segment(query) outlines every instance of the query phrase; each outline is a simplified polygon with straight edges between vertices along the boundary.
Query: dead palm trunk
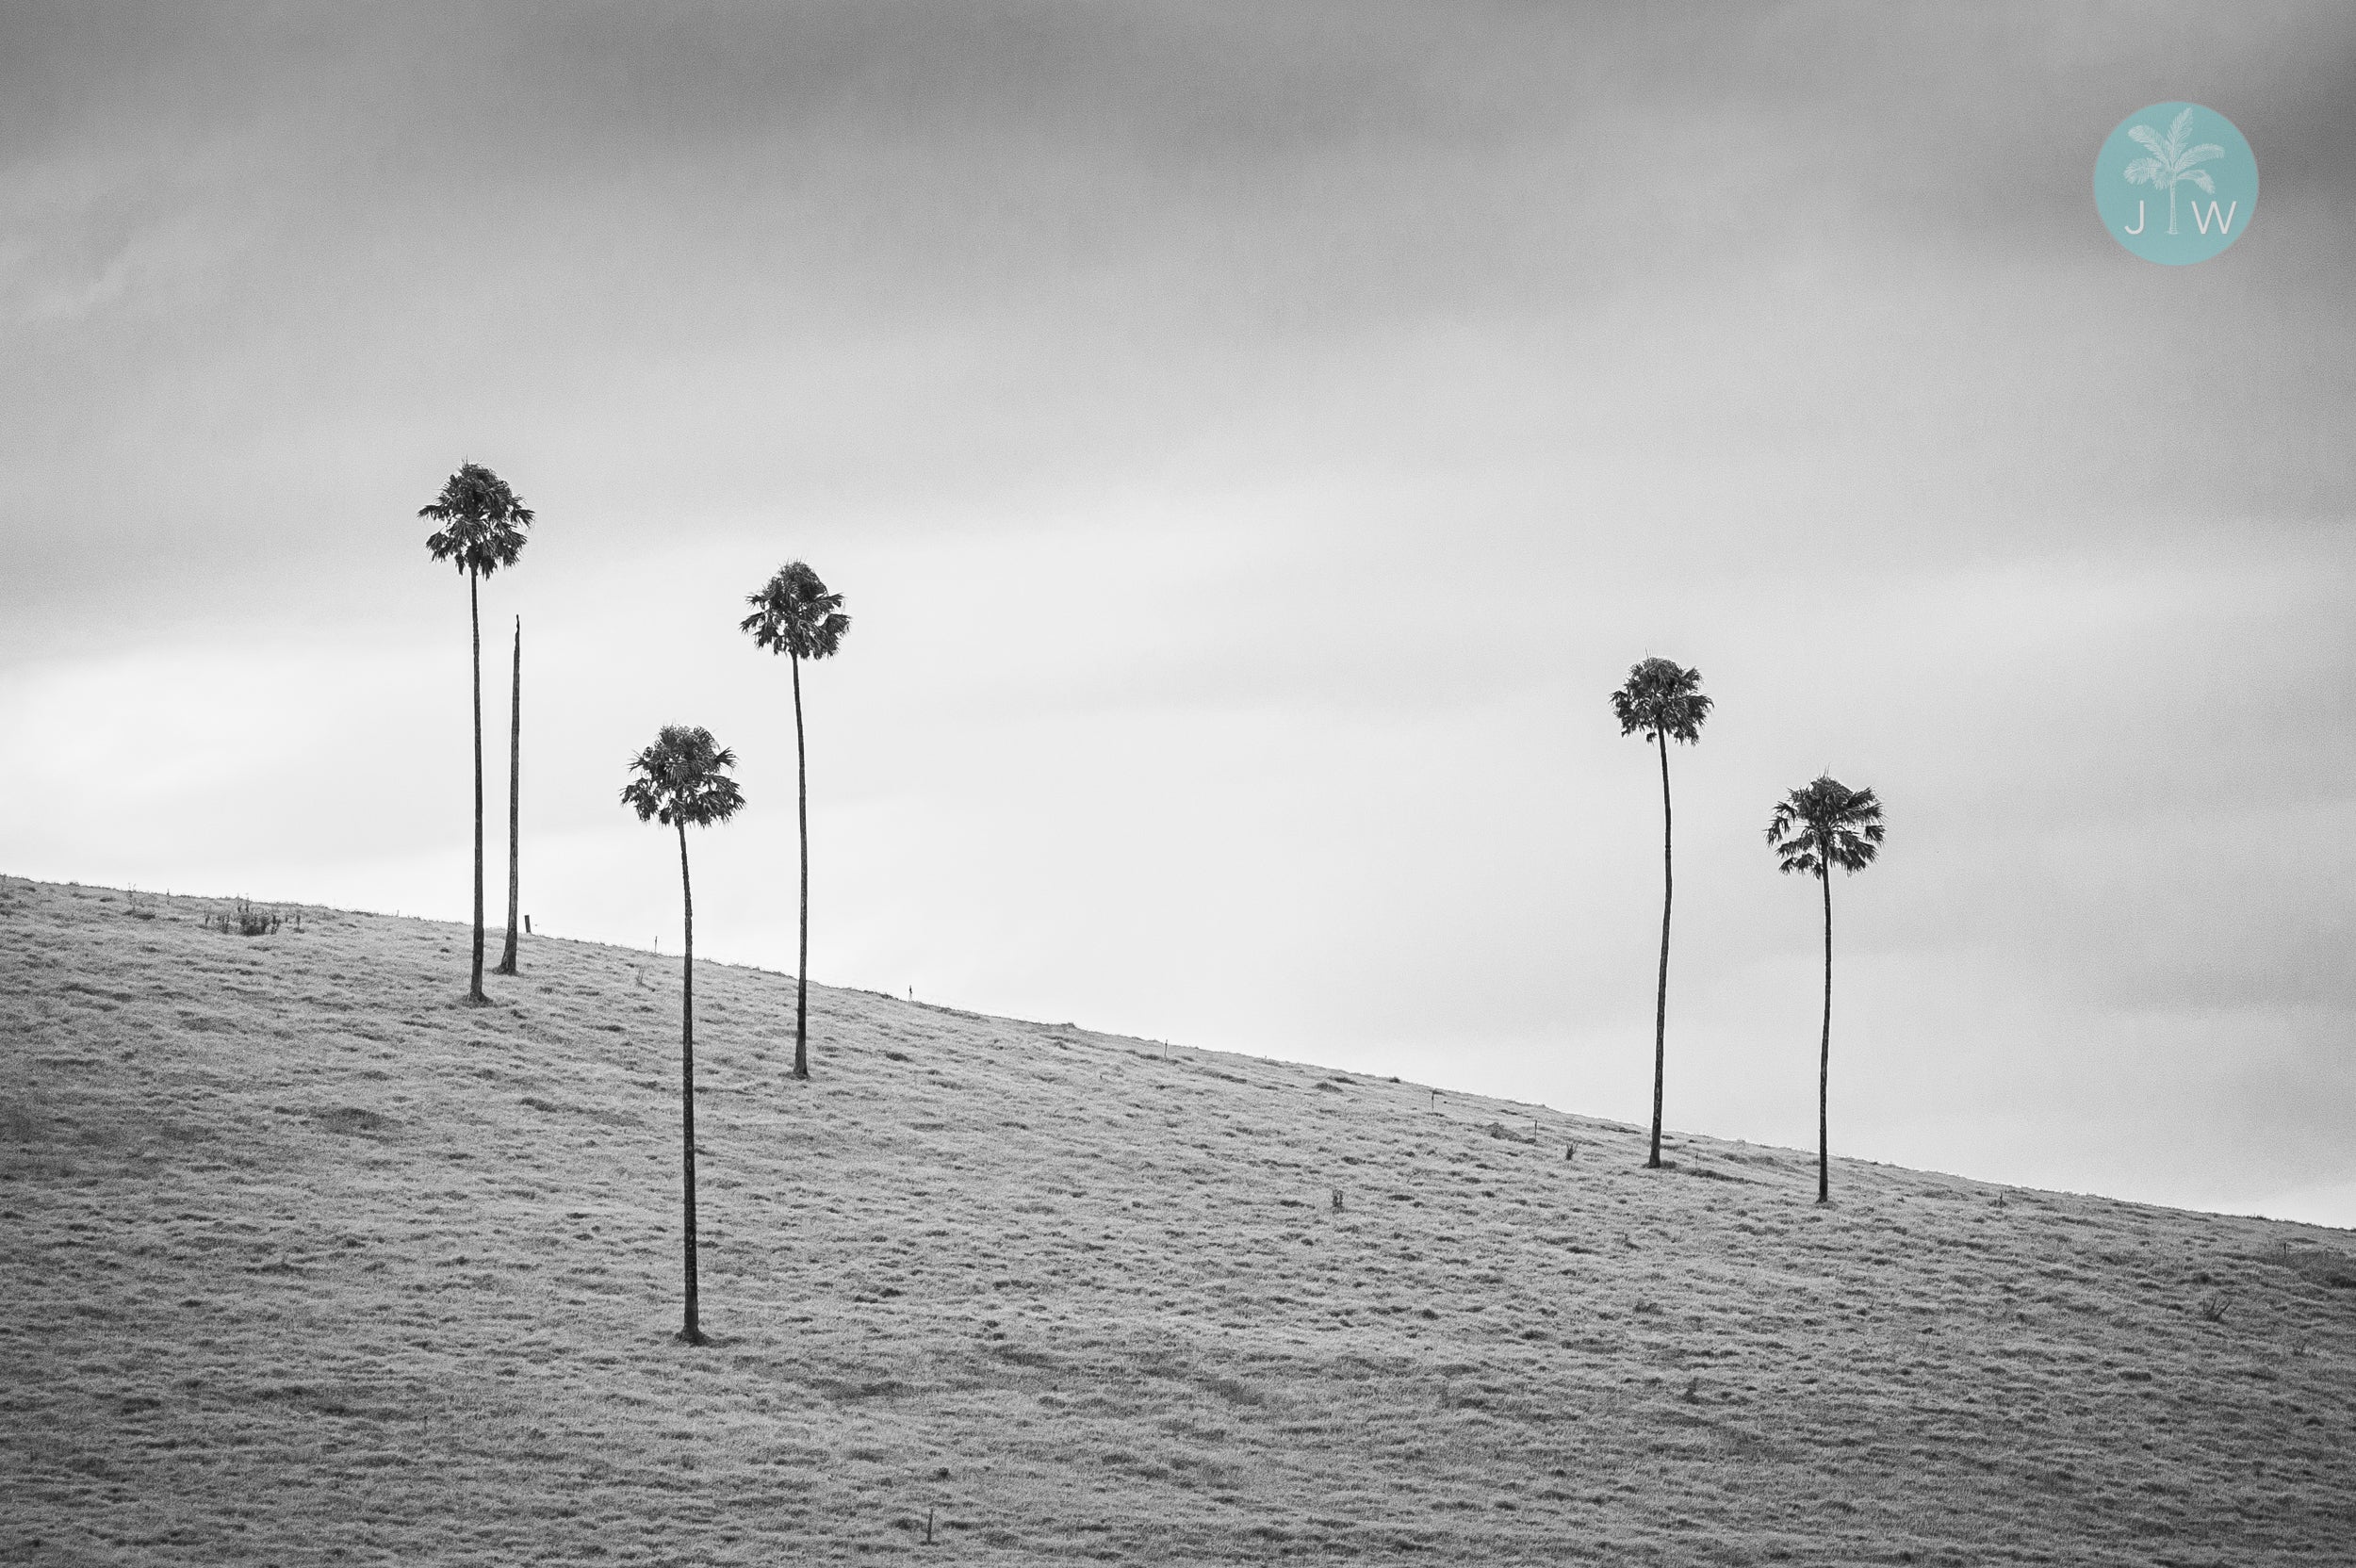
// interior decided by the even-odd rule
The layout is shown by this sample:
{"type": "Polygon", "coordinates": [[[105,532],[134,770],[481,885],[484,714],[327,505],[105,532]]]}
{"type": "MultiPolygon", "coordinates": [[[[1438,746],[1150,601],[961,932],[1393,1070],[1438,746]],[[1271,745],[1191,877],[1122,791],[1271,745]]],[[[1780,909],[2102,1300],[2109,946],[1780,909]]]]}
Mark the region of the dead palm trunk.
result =
{"type": "Polygon", "coordinates": [[[517,959],[519,918],[519,834],[520,696],[520,616],[515,623],[513,684],[511,697],[511,772],[509,881],[505,940],[502,956],[495,972],[511,976],[518,973],[517,959]]]}
{"type": "Polygon", "coordinates": [[[472,633],[474,777],[473,871],[473,927],[469,1003],[479,1004],[486,1001],[483,987],[484,950],[484,920],[483,745],[481,681],[481,645],[477,570],[468,566],[470,619],[472,633]]]}
{"type": "Polygon", "coordinates": [[[797,1001],[794,1077],[806,1080],[810,1077],[807,1062],[807,993],[809,900],[809,861],[807,814],[807,777],[802,703],[798,674],[799,657],[791,658],[796,736],[797,764],[797,816],[800,859],[800,906],[799,945],[796,969],[797,1001]]]}
{"type": "Polygon", "coordinates": [[[684,818],[678,823],[681,858],[685,950],[682,975],[682,1054],[683,1228],[684,1322],[679,1338],[690,1344],[703,1344],[698,1316],[693,1041],[693,906],[684,818]]]}
{"type": "Polygon", "coordinates": [[[1664,897],[1656,1015],[1656,1076],[1653,1100],[1651,1141],[1648,1168],[1660,1168],[1665,1062],[1665,1013],[1666,981],[1670,952],[1673,879],[1672,834],[1673,823],[1665,730],[1655,731],[1660,745],[1663,793],[1664,829],[1664,897]]]}
{"type": "Polygon", "coordinates": [[[1829,895],[1829,866],[1819,873],[1824,888],[1824,987],[1822,1038],[1820,1048],[1820,1119],[1819,1203],[1828,1202],[1828,1118],[1829,1019],[1832,996],[1832,909],[1829,895]]]}

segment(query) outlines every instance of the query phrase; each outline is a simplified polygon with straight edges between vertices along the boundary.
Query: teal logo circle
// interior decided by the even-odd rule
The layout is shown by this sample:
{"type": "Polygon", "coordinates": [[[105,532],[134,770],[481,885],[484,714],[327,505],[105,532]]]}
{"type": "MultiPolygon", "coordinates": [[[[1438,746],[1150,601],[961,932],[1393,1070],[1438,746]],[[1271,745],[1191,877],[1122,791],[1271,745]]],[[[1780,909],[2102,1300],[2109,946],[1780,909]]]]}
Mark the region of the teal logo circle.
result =
{"type": "Polygon", "coordinates": [[[2122,121],[2104,142],[2095,162],[2093,181],[2096,208],[2110,236],[2137,257],[2164,265],[2187,265],[2210,259],[2238,239],[2254,218],[2258,193],[2257,165],[2250,144],[2229,119],[2202,106],[2174,101],[2150,106],[2122,121]]]}

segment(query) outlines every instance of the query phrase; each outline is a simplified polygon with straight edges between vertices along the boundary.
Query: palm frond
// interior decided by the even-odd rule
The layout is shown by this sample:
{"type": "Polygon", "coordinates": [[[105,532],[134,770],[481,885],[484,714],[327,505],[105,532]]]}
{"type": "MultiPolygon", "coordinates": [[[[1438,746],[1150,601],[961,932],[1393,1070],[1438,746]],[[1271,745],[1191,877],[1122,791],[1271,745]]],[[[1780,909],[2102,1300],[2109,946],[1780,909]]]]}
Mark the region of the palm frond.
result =
{"type": "MultiPolygon", "coordinates": [[[[653,818],[662,808],[662,799],[646,779],[635,779],[625,785],[620,792],[620,803],[633,808],[641,821],[653,818]]],[[[644,763],[646,754],[641,754],[640,763],[644,763]]]]}
{"type": "Polygon", "coordinates": [[[2135,160],[2124,168],[2124,176],[2130,184],[2148,184],[2159,187],[2168,172],[2166,167],[2158,158],[2147,157],[2135,160]]]}
{"type": "Polygon", "coordinates": [[[2169,155],[2158,134],[2148,125],[2138,124],[2129,129],[2128,134],[2132,139],[2164,159],[2169,155]]]}
{"type": "Polygon", "coordinates": [[[2217,192],[2214,182],[2208,171],[2198,169],[2190,169],[2182,172],[2179,177],[2182,182],[2191,184],[2205,193],[2213,195],[2217,192]]]}
{"type": "Polygon", "coordinates": [[[2222,145],[2213,143],[2204,143],[2184,152],[2176,161],[2176,167],[2181,171],[2226,155],[2222,145]]]}
{"type": "Polygon", "coordinates": [[[2188,106],[2182,109],[2172,122],[2167,139],[2172,152],[2179,155],[2190,130],[2196,108],[2188,106]]]}

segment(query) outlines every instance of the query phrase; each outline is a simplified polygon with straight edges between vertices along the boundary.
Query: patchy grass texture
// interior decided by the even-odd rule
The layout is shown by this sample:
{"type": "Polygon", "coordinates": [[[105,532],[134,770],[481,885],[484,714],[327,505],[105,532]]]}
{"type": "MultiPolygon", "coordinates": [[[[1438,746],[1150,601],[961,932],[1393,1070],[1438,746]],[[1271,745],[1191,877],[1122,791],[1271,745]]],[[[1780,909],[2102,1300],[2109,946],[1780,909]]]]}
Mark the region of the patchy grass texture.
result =
{"type": "Polygon", "coordinates": [[[228,904],[8,881],[0,896],[0,1560],[48,1563],[794,1563],[916,1556],[963,1563],[1166,1562],[2345,1564],[2356,1560],[2356,1267],[2347,1233],[2043,1193],[1844,1161],[1824,1211],[1801,1152],[1679,1137],[1673,1170],[1644,1171],[1637,1131],[1537,1107],[835,990],[815,990],[814,1082],[790,1082],[791,983],[774,973],[708,964],[697,975],[706,1349],[679,1345],[677,960],[540,939],[487,1010],[463,1007],[465,932],[450,924],[305,908],[251,938],[228,904]]]}

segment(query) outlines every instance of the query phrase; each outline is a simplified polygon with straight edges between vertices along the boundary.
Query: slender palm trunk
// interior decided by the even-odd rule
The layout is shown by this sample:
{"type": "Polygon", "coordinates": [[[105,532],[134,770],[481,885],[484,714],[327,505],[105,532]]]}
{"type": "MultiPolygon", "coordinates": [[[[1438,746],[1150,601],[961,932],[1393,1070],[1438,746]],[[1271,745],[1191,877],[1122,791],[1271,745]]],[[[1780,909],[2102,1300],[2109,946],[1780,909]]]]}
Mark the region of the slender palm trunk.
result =
{"type": "Polygon", "coordinates": [[[807,983],[809,911],[809,858],[807,815],[807,775],[802,704],[798,673],[799,656],[791,657],[797,749],[797,812],[800,857],[800,928],[796,972],[797,993],[795,1049],[793,1077],[805,1080],[810,1077],[807,1056],[807,983]]]}
{"type": "Polygon", "coordinates": [[[1665,1064],[1665,1004],[1673,896],[1673,823],[1665,730],[1655,730],[1661,752],[1664,822],[1664,897],[1656,1015],[1656,1065],[1650,1152],[1647,1168],[1660,1168],[1665,1064]]]}
{"type": "Polygon", "coordinates": [[[1828,1202],[1828,1118],[1829,1022],[1832,996],[1832,908],[1829,896],[1829,869],[1828,864],[1819,870],[1824,887],[1824,987],[1822,1037],[1820,1047],[1820,1119],[1819,1203],[1828,1202]]]}
{"type": "Polygon", "coordinates": [[[518,973],[519,878],[520,655],[520,616],[515,622],[513,685],[511,696],[511,760],[509,885],[504,949],[496,972],[511,976],[518,973]]]}
{"type": "Polygon", "coordinates": [[[2170,202],[2170,215],[2169,223],[2167,233],[2171,236],[2178,235],[2177,198],[2175,182],[2171,180],[2168,187],[2170,202]]]}
{"type": "Polygon", "coordinates": [[[469,1003],[480,1004],[486,1001],[483,988],[484,947],[484,890],[483,777],[484,774],[481,675],[481,645],[477,571],[468,567],[470,619],[472,633],[474,772],[473,876],[473,927],[469,1003]]]}
{"type": "Polygon", "coordinates": [[[682,1055],[683,1244],[684,1317],[679,1338],[692,1345],[705,1342],[699,1328],[697,1280],[695,1165],[693,1037],[693,910],[685,822],[678,823],[681,860],[685,947],[682,974],[682,1055]]]}

